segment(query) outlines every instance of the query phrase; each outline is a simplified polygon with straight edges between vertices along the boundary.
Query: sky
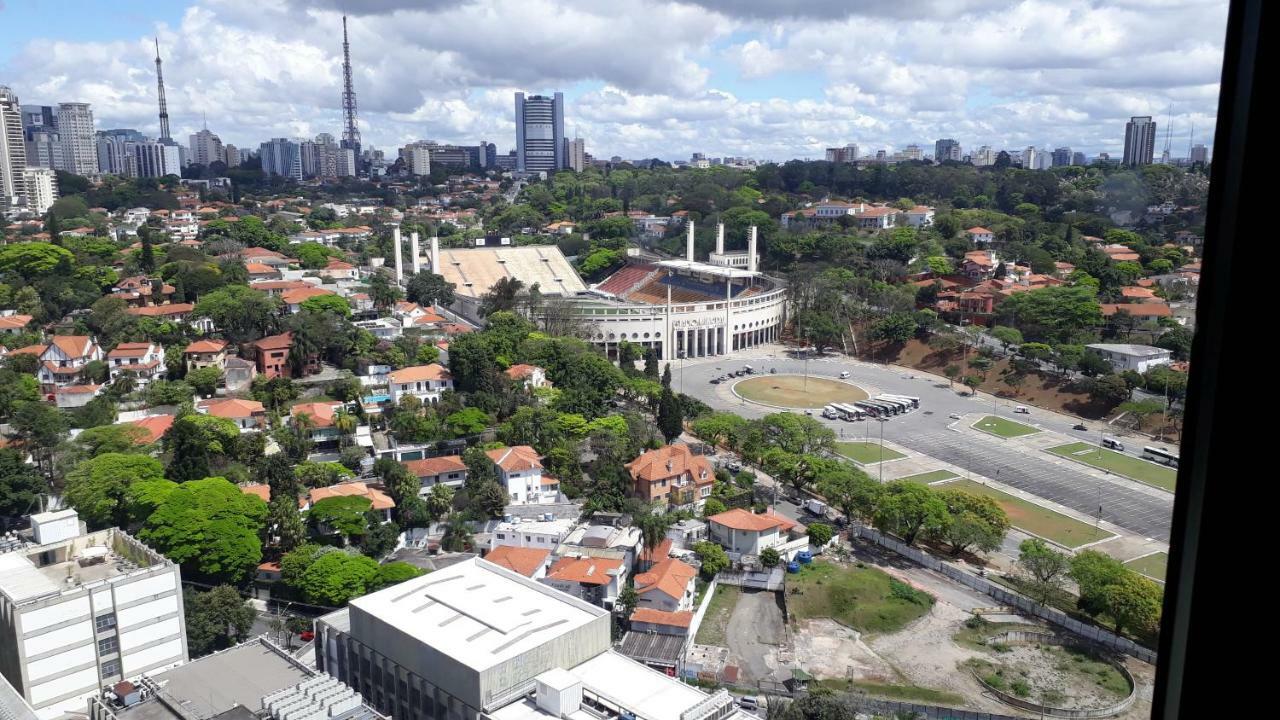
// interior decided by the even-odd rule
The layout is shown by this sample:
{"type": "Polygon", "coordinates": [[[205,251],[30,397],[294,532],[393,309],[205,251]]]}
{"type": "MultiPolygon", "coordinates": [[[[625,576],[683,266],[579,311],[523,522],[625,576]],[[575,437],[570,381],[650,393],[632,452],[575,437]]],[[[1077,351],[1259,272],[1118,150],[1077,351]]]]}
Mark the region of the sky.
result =
{"type": "Polygon", "coordinates": [[[98,129],[127,127],[158,135],[154,37],[160,40],[172,134],[181,142],[206,124],[226,142],[252,148],[268,138],[341,134],[342,14],[347,13],[363,143],[389,151],[420,138],[464,145],[487,139],[503,153],[514,147],[514,93],[564,92],[566,134],[585,138],[587,152],[599,157],[686,159],[694,152],[771,160],[822,159],[825,148],[855,143],[863,155],[918,144],[930,155],[936,138],[955,138],[966,153],[984,144],[999,149],[1070,147],[1088,154],[1122,152],[1125,122],[1133,115],[1156,116],[1159,157],[1168,131],[1172,157],[1184,157],[1191,141],[1212,147],[1227,8],[1226,0],[1024,0],[688,0],[684,2],[566,0],[0,0],[0,84],[11,86],[23,104],[92,103],[98,129]]]}

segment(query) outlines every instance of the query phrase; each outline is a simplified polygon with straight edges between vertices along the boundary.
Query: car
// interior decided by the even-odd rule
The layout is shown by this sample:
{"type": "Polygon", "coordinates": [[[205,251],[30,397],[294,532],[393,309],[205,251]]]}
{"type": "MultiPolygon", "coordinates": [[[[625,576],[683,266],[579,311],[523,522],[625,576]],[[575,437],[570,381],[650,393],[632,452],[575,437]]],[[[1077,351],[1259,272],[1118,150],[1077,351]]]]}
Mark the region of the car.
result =
{"type": "Polygon", "coordinates": [[[738,703],[743,710],[752,711],[756,711],[760,709],[760,704],[759,699],[753,696],[746,696],[739,698],[738,703]]]}
{"type": "Polygon", "coordinates": [[[300,633],[300,639],[305,642],[309,642],[314,640],[315,634],[312,630],[308,630],[300,633]]]}
{"type": "Polygon", "coordinates": [[[950,413],[948,417],[951,419],[961,419],[961,414],[957,413],[950,413]]]}
{"type": "Polygon", "coordinates": [[[803,413],[807,416],[812,416],[813,414],[812,410],[806,409],[803,413]]]}
{"type": "Polygon", "coordinates": [[[1087,431],[1088,427],[1082,423],[1078,423],[1073,426],[1073,430],[1082,431],[1087,431]]]}
{"type": "Polygon", "coordinates": [[[726,466],[728,470],[734,473],[738,473],[742,471],[742,466],[739,462],[735,461],[730,461],[726,466]]]}
{"type": "Polygon", "coordinates": [[[719,384],[723,381],[722,380],[718,378],[714,378],[710,380],[710,384],[719,384]]]}
{"type": "Polygon", "coordinates": [[[850,372],[848,371],[843,371],[838,375],[842,379],[849,378],[850,376],[850,372]]]}

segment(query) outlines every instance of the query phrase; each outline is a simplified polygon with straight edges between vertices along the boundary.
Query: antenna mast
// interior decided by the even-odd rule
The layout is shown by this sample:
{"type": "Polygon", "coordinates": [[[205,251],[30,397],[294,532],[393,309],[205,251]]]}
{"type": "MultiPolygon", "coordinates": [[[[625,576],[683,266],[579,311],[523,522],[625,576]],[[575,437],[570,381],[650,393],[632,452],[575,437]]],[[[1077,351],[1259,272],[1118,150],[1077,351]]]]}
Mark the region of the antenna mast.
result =
{"type": "Polygon", "coordinates": [[[344,87],[342,101],[345,124],[341,146],[345,149],[353,149],[357,164],[359,164],[361,139],[357,123],[357,111],[356,96],[354,92],[347,29],[347,17],[343,15],[343,71],[344,87]]]}
{"type": "Polygon", "coordinates": [[[160,141],[171,140],[169,119],[162,70],[162,63],[158,43],[158,37],[155,38],[156,54],[155,62],[157,78],[160,130],[160,141]]]}

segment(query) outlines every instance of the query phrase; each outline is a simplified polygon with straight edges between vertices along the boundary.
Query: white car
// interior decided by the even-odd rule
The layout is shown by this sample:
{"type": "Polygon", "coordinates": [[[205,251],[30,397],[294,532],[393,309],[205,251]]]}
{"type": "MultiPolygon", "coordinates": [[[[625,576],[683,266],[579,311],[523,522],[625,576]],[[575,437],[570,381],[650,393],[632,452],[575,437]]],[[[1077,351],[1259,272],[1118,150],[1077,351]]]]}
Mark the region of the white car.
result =
{"type": "Polygon", "coordinates": [[[949,416],[950,419],[961,419],[961,414],[957,413],[950,413],[949,416]]]}

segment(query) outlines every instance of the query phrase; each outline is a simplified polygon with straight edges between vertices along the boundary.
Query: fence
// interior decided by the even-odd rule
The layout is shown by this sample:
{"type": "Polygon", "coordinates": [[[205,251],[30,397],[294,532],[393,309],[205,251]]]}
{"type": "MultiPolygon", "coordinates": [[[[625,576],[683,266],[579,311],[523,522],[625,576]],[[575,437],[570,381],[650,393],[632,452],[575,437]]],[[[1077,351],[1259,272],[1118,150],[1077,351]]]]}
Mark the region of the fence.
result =
{"type": "Polygon", "coordinates": [[[1007,715],[903,702],[865,698],[854,695],[843,695],[840,699],[859,711],[872,713],[889,717],[935,720],[1025,720],[1021,717],[1007,715]]]}
{"type": "Polygon", "coordinates": [[[689,640],[689,646],[694,642],[701,623],[710,605],[716,589],[718,585],[718,578],[713,578],[705,590],[701,604],[697,609],[691,621],[687,636],[689,640]]]}
{"type": "Polygon", "coordinates": [[[1152,650],[1097,626],[1077,620],[1058,610],[1046,607],[1028,598],[983,578],[974,575],[930,555],[914,547],[910,547],[871,528],[854,524],[850,526],[850,537],[856,536],[893,551],[928,569],[938,572],[950,579],[991,597],[999,603],[1062,628],[1082,638],[1107,649],[1125,653],[1145,662],[1156,664],[1157,654],[1152,650]]]}
{"type": "MultiPolygon", "coordinates": [[[[1110,659],[1104,659],[1107,663],[1116,669],[1124,678],[1130,689],[1126,697],[1120,702],[1104,708],[1088,709],[1072,709],[1055,707],[1032,702],[1007,693],[988,683],[982,676],[975,672],[974,677],[988,691],[1007,704],[1026,710],[1053,717],[1081,720],[1111,717],[1127,710],[1136,701],[1136,682],[1125,666],[1110,659]]],[[[1010,631],[990,638],[992,642],[1042,644],[1078,648],[1087,651],[1094,650],[1089,645],[1071,638],[1060,637],[1041,632],[1029,631],[1010,631]]]]}

